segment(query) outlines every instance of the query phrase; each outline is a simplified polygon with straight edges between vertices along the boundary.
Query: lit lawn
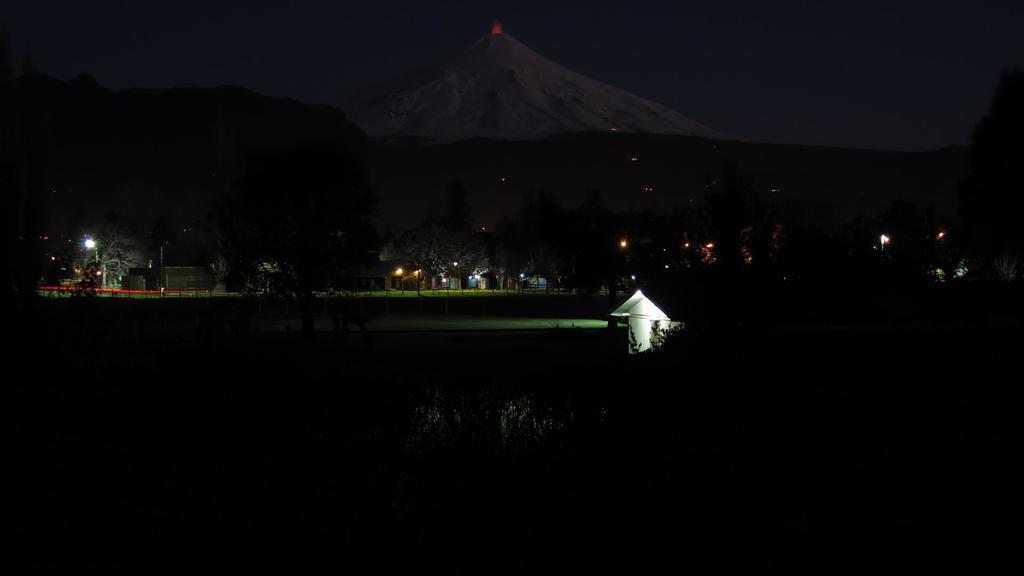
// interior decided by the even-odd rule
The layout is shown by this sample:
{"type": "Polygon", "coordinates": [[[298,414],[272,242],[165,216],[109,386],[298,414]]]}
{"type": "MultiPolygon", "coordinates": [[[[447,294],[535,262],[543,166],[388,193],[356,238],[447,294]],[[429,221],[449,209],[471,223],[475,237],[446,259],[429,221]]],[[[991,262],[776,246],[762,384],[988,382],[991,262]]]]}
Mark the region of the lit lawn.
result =
{"type": "MultiPolygon", "coordinates": [[[[384,315],[372,318],[366,326],[370,332],[451,332],[474,331],[538,331],[545,330],[602,329],[607,327],[607,320],[580,318],[550,318],[495,316],[454,315],[384,315]]],[[[256,331],[269,333],[291,331],[299,331],[302,321],[296,317],[255,319],[256,331]]],[[[322,316],[315,319],[315,327],[318,333],[330,332],[334,329],[330,319],[322,316]]],[[[350,324],[350,331],[359,332],[359,327],[350,324]]]]}
{"type": "Polygon", "coordinates": [[[376,332],[403,331],[504,331],[527,330],[582,329],[597,329],[607,327],[607,320],[571,318],[530,318],[508,317],[466,316],[405,316],[393,315],[375,318],[367,325],[370,330],[376,332]]]}

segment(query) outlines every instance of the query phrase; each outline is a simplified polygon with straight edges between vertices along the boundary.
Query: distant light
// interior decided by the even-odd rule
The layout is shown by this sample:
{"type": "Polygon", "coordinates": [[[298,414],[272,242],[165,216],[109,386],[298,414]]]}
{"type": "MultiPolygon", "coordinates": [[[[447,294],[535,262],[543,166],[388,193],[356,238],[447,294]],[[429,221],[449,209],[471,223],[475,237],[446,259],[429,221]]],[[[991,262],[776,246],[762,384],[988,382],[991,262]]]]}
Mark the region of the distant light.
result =
{"type": "Polygon", "coordinates": [[[402,275],[404,272],[403,268],[400,267],[396,269],[394,273],[397,275],[402,275]]]}
{"type": "Polygon", "coordinates": [[[86,237],[84,240],[83,244],[85,249],[91,249],[95,248],[95,241],[90,237],[86,237]]]}
{"type": "Polygon", "coordinates": [[[667,263],[664,267],[665,269],[669,269],[669,265],[667,263]]]}
{"type": "Polygon", "coordinates": [[[709,250],[714,249],[714,243],[708,242],[704,247],[709,250]]]}
{"type": "Polygon", "coordinates": [[[102,276],[102,271],[97,271],[96,274],[96,276],[102,276]]]}
{"type": "Polygon", "coordinates": [[[884,234],[883,233],[880,237],[880,243],[883,247],[891,243],[891,239],[888,235],[884,234]]]}
{"type": "Polygon", "coordinates": [[[51,261],[56,261],[56,257],[54,256],[52,256],[50,257],[51,261]]]}
{"type": "Polygon", "coordinates": [[[458,262],[456,261],[454,261],[453,263],[454,264],[452,265],[457,267],[458,266],[458,262]]]}
{"type": "Polygon", "coordinates": [[[524,273],[520,273],[519,275],[520,279],[521,279],[525,278],[525,274],[524,273]]]}
{"type": "Polygon", "coordinates": [[[635,275],[631,275],[630,279],[634,281],[636,280],[636,276],[635,275]]]}
{"type": "Polygon", "coordinates": [[[493,23],[491,30],[491,35],[499,35],[503,34],[503,27],[500,21],[496,20],[493,23]]]}
{"type": "Polygon", "coordinates": [[[685,242],[683,245],[683,246],[684,249],[688,249],[690,247],[690,243],[689,242],[685,242]]]}
{"type": "Polygon", "coordinates": [[[631,158],[630,156],[630,161],[635,162],[639,161],[637,156],[632,156],[631,158]]]}
{"type": "Polygon", "coordinates": [[[619,242],[619,247],[624,249],[628,247],[628,241],[625,239],[621,239],[619,242]]]}
{"type": "Polygon", "coordinates": [[[946,234],[946,232],[945,231],[941,231],[936,235],[936,239],[939,240],[943,240],[946,234]]]}

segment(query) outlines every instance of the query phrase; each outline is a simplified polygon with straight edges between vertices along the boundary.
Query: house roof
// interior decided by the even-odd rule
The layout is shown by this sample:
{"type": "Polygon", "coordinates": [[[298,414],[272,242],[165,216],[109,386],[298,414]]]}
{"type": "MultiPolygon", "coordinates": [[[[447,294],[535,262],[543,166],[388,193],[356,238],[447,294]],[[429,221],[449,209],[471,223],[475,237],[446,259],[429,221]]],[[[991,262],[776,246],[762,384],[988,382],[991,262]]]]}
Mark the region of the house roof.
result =
{"type": "Polygon", "coordinates": [[[638,289],[610,313],[611,316],[622,317],[636,316],[656,320],[669,320],[670,318],[663,309],[659,306],[641,290],[638,289]]]}

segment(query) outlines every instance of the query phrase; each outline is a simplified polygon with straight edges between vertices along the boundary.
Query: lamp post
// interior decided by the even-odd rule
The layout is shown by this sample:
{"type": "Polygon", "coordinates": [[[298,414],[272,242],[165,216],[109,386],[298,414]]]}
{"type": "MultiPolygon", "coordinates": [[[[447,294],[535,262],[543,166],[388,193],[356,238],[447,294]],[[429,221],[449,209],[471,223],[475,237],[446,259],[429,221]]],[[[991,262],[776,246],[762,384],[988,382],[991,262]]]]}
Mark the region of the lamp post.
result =
{"type": "Polygon", "coordinates": [[[160,296],[162,297],[164,293],[165,283],[164,250],[165,245],[166,247],[167,241],[161,241],[160,246],[160,264],[158,285],[160,292],[160,296]]]}
{"type": "Polygon", "coordinates": [[[454,279],[457,279],[459,286],[460,291],[462,287],[461,278],[458,271],[459,264],[458,261],[453,261],[453,265],[455,269],[454,279]]]}
{"type": "MultiPolygon", "coordinates": [[[[82,243],[85,250],[93,250],[95,262],[98,265],[102,264],[100,262],[99,250],[96,241],[91,237],[86,236],[82,243]]],[[[100,277],[101,288],[105,287],[105,266],[101,265],[98,274],[100,277]]]]}

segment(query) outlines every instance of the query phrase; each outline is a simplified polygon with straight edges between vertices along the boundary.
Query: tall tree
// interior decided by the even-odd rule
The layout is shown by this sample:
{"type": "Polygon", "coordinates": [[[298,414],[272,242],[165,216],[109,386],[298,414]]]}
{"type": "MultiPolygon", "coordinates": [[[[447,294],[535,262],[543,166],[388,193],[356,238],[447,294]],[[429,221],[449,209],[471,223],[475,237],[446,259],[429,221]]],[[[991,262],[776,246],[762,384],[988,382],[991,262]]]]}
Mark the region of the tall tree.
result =
{"type": "Polygon", "coordinates": [[[715,252],[717,263],[727,269],[737,269],[742,263],[749,262],[754,252],[761,252],[752,248],[752,242],[763,237],[762,229],[766,224],[766,210],[757,195],[741,178],[735,165],[727,164],[719,178],[711,180],[706,184],[705,213],[706,223],[715,238],[715,252]]]}
{"type": "Polygon", "coordinates": [[[302,305],[304,335],[313,336],[312,303],[315,291],[326,289],[341,267],[365,261],[375,240],[371,219],[374,213],[373,197],[363,181],[361,168],[353,156],[326,143],[315,143],[269,156],[249,159],[247,173],[236,193],[228,197],[220,209],[222,253],[231,270],[230,280],[246,287],[298,298],[302,305]]]}
{"type": "Polygon", "coordinates": [[[9,36],[4,28],[0,27],[0,195],[4,206],[1,233],[6,264],[3,268],[3,277],[0,289],[5,297],[14,288],[15,282],[14,265],[20,261],[16,252],[18,246],[17,238],[19,199],[20,190],[17,184],[16,154],[15,147],[16,136],[15,125],[14,77],[13,58],[9,36]]]}
{"type": "Polygon", "coordinates": [[[101,288],[120,287],[124,277],[128,275],[130,268],[140,266],[143,262],[143,252],[140,243],[125,227],[115,222],[108,222],[94,239],[94,245],[87,250],[83,247],[79,255],[79,267],[83,270],[87,269],[89,264],[95,264],[100,272],[100,284],[101,288]]]}
{"type": "Polygon", "coordinates": [[[987,115],[981,119],[974,132],[971,145],[969,174],[961,186],[961,214],[973,255],[984,263],[984,267],[1005,279],[1011,279],[1018,274],[1019,263],[1024,256],[1024,237],[1021,233],[1020,221],[1024,214],[1024,87],[1024,70],[1018,67],[1002,73],[987,115]]]}

